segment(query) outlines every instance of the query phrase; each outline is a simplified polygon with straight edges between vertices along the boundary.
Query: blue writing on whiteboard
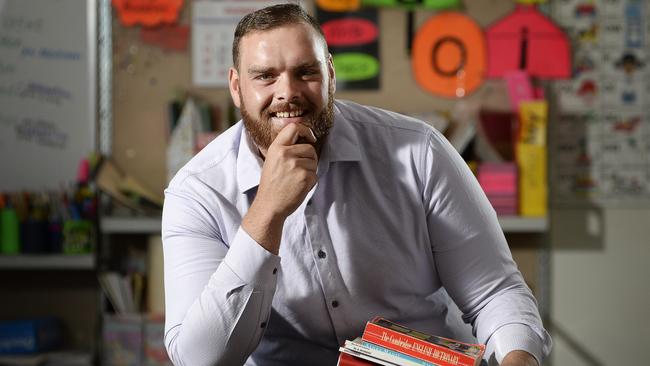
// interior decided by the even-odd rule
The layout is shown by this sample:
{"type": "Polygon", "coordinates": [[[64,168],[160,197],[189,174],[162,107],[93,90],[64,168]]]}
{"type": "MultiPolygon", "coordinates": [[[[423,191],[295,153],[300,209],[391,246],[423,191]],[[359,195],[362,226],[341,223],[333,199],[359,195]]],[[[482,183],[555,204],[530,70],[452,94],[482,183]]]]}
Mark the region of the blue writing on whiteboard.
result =
{"type": "Polygon", "coordinates": [[[68,91],[57,86],[51,86],[40,84],[35,82],[31,82],[21,91],[20,96],[23,98],[29,98],[53,104],[60,105],[62,101],[71,99],[71,93],[68,91]]]}
{"type": "Polygon", "coordinates": [[[56,124],[50,121],[39,119],[24,118],[21,123],[15,126],[16,137],[20,140],[32,142],[44,146],[62,149],[66,147],[68,136],[57,128],[56,124]]]}
{"type": "Polygon", "coordinates": [[[50,49],[44,47],[40,49],[39,54],[40,57],[46,59],[58,59],[76,61],[80,60],[81,56],[79,52],[57,49],[50,49]]]}

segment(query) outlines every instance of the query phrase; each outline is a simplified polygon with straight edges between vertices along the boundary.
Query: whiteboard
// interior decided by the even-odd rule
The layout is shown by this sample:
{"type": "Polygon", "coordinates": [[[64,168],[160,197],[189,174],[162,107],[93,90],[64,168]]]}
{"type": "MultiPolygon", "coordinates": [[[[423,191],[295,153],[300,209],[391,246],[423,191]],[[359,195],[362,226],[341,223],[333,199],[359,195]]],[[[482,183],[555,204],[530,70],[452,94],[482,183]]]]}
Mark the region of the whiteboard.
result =
{"type": "Polygon", "coordinates": [[[96,39],[96,0],[0,0],[0,191],[56,189],[74,182],[79,161],[96,150],[96,39]]]}

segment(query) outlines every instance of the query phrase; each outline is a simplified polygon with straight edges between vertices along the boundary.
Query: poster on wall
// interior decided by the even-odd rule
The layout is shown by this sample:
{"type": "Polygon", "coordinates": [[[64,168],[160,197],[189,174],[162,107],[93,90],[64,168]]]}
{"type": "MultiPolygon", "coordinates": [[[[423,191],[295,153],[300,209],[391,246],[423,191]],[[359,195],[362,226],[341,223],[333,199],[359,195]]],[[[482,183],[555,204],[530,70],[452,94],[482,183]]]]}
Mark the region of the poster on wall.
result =
{"type": "Polygon", "coordinates": [[[206,87],[228,87],[228,71],[232,64],[232,44],[234,37],[234,29],[241,18],[251,12],[267,6],[282,3],[284,1],[272,0],[224,0],[220,1],[196,1],[192,3],[192,78],[194,85],[206,87]]]}
{"type": "Polygon", "coordinates": [[[379,54],[379,31],[377,10],[372,8],[365,8],[350,12],[331,12],[318,8],[316,14],[327,41],[329,50],[332,55],[337,78],[337,90],[376,90],[380,88],[381,64],[379,54]]]}
{"type": "Polygon", "coordinates": [[[650,203],[650,67],[648,15],[650,11],[647,2],[639,0],[614,0],[602,1],[569,0],[552,3],[551,15],[573,39],[573,79],[554,83],[553,88],[557,101],[558,113],[551,130],[551,155],[551,203],[558,205],[596,204],[605,207],[632,206],[650,203]]]}

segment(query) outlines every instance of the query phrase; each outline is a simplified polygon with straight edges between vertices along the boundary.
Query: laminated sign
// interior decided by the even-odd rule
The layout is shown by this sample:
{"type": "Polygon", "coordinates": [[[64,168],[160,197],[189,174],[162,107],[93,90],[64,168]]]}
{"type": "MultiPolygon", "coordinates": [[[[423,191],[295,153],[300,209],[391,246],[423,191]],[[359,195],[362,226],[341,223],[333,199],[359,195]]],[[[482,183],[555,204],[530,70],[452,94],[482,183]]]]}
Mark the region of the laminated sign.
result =
{"type": "Polygon", "coordinates": [[[377,9],[369,8],[344,13],[327,11],[320,8],[317,11],[317,17],[320,23],[333,59],[333,63],[336,73],[337,90],[375,90],[379,88],[381,65],[379,55],[379,30],[377,14],[377,9]]]}

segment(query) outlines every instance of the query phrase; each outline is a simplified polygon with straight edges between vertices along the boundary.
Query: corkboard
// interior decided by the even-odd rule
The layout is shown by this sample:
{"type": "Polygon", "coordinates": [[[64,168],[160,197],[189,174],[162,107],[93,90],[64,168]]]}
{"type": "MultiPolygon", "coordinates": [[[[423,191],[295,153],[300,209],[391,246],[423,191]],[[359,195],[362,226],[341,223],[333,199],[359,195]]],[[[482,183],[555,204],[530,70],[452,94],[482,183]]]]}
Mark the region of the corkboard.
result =
{"type": "MultiPolygon", "coordinates": [[[[230,104],[230,96],[226,89],[192,87],[191,79],[191,55],[189,43],[187,52],[166,51],[160,48],[142,43],[139,38],[140,27],[124,27],[115,19],[113,25],[113,156],[118,166],[141,181],[149,189],[161,193],[167,183],[165,158],[168,119],[167,103],[179,93],[189,92],[207,99],[220,107],[224,114],[230,104]]],[[[438,98],[420,89],[411,76],[406,44],[406,32],[407,16],[405,11],[398,9],[381,9],[380,14],[380,48],[382,64],[381,91],[338,92],[336,97],[403,112],[424,112],[434,110],[448,110],[453,106],[454,100],[438,98]]],[[[509,12],[514,5],[508,0],[474,0],[465,2],[465,12],[482,26],[486,26],[509,12]]],[[[490,81],[471,96],[470,100],[480,99],[484,105],[502,108],[508,104],[503,83],[490,81]]],[[[179,18],[181,24],[190,25],[191,15],[191,2],[187,1],[179,18]]],[[[435,13],[428,11],[417,11],[415,19],[418,26],[435,13]]]]}

